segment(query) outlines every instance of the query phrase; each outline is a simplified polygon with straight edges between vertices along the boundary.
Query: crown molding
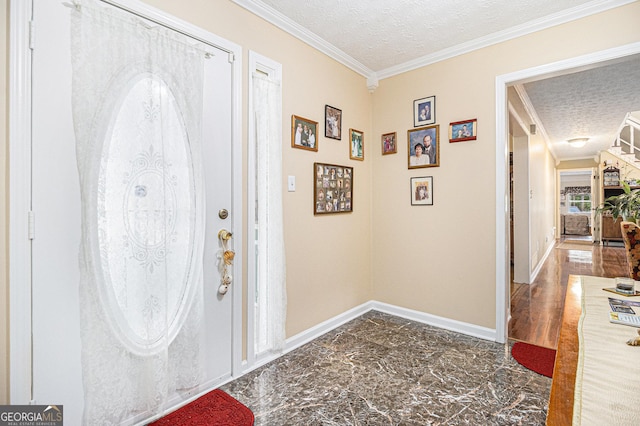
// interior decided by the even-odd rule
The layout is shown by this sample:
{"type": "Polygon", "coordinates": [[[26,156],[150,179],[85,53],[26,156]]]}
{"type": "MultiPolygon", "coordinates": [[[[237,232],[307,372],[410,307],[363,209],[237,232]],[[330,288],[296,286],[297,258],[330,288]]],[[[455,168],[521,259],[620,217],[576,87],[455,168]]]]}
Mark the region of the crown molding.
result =
{"type": "Polygon", "coordinates": [[[588,3],[494,33],[400,64],[375,72],[333,45],[259,0],[230,0],[234,3],[271,23],[365,77],[373,81],[377,81],[420,68],[438,62],[519,37],[605,11],[632,3],[637,0],[595,0],[588,3]]]}
{"type": "Polygon", "coordinates": [[[231,0],[231,1],[270,23],[283,30],[349,68],[365,77],[369,77],[376,74],[370,69],[346,53],[315,34],[269,6],[258,0],[231,0]]]}
{"type": "MultiPolygon", "coordinates": [[[[526,112],[530,117],[537,127],[537,129],[544,141],[548,149],[555,160],[559,160],[557,155],[546,130],[533,105],[523,85],[521,84],[516,84],[513,86],[521,101],[526,112]]],[[[526,131],[528,132],[528,128],[526,131]]]]}
{"type": "Polygon", "coordinates": [[[378,78],[382,79],[390,77],[448,59],[493,45],[566,23],[628,4],[637,0],[594,0],[594,1],[547,16],[472,40],[404,63],[377,72],[378,78]]]}

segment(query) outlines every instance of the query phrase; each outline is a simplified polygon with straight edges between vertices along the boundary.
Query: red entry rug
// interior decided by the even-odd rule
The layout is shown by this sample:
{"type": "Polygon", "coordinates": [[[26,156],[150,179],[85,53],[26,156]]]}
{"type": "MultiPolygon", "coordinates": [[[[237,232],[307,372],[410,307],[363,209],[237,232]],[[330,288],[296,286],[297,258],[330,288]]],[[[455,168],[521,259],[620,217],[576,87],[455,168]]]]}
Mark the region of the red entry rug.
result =
{"type": "Polygon", "coordinates": [[[217,389],[208,393],[160,419],[147,426],[251,426],[254,424],[254,415],[248,408],[222,390],[217,389]]]}
{"type": "Polygon", "coordinates": [[[523,366],[537,373],[551,378],[553,374],[556,352],[555,350],[542,347],[522,342],[516,342],[513,346],[511,352],[514,359],[523,366]]]}

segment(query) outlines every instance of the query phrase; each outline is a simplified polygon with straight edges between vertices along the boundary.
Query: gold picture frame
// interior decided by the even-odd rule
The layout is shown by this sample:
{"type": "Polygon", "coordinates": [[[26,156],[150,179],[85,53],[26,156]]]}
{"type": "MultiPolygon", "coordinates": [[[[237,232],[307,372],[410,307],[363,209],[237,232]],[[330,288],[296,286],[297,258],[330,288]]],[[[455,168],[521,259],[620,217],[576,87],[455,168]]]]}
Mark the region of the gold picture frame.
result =
{"type": "Polygon", "coordinates": [[[408,169],[432,167],[439,167],[440,163],[439,125],[432,125],[408,130],[408,169]]]}
{"type": "Polygon", "coordinates": [[[397,153],[397,136],[396,132],[382,134],[381,139],[382,155],[394,154],[397,153]]]}
{"type": "Polygon", "coordinates": [[[349,151],[350,159],[362,161],[364,160],[364,136],[363,132],[352,128],[349,131],[350,138],[349,151]]]}
{"type": "Polygon", "coordinates": [[[291,147],[302,149],[318,152],[318,139],[317,132],[318,122],[298,116],[292,114],[291,145],[291,147]]]}

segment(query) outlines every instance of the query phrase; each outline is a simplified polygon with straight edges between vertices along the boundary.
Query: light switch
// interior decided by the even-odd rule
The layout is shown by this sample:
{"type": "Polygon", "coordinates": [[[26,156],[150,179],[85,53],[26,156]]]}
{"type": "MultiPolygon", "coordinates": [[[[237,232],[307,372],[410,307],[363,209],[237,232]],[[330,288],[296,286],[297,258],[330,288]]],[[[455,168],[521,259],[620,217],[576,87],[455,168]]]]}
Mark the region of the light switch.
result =
{"type": "Polygon", "coordinates": [[[290,192],[294,192],[296,188],[295,177],[296,176],[288,176],[288,191],[290,192]]]}

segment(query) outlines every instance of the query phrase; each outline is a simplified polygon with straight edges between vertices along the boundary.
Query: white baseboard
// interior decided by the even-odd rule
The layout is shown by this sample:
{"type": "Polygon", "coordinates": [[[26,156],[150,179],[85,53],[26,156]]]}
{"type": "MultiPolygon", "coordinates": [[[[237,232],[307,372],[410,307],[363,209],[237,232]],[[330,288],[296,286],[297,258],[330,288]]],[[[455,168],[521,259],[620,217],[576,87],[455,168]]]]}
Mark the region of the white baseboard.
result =
{"type": "MultiPolygon", "coordinates": [[[[496,341],[496,330],[433,315],[376,301],[370,301],[353,308],[287,339],[283,351],[262,356],[251,365],[243,361],[241,374],[234,377],[218,378],[217,385],[209,383],[200,386],[200,389],[207,388],[186,400],[180,402],[172,400],[169,405],[173,407],[164,413],[165,414],[195,399],[216,387],[222,386],[233,380],[237,379],[250,372],[310,342],[328,332],[372,310],[407,319],[490,341],[496,341]]],[[[135,426],[141,426],[141,422],[135,426]]]]}
{"type": "Polygon", "coordinates": [[[297,348],[342,325],[352,320],[373,309],[370,301],[349,310],[306,330],[298,334],[287,339],[285,345],[285,353],[297,348]]]}
{"type": "Polygon", "coordinates": [[[375,301],[371,301],[372,309],[377,311],[404,318],[455,332],[491,341],[496,341],[496,330],[438,316],[397,306],[375,301]]]}
{"type": "Polygon", "coordinates": [[[486,340],[496,341],[496,330],[438,316],[389,304],[376,301],[369,301],[321,323],[287,339],[285,343],[285,347],[281,353],[275,353],[262,357],[252,365],[244,364],[243,375],[270,362],[287,353],[294,350],[332,330],[372,310],[377,311],[437,327],[486,340]]]}
{"type": "Polygon", "coordinates": [[[530,275],[529,285],[530,284],[534,282],[544,263],[553,250],[555,246],[555,241],[552,241],[552,242],[547,248],[542,258],[538,263],[530,275]]]}

